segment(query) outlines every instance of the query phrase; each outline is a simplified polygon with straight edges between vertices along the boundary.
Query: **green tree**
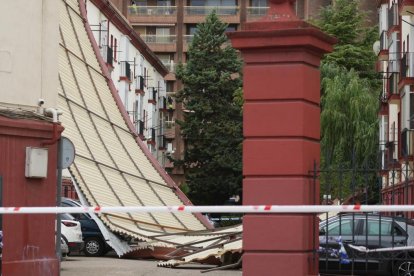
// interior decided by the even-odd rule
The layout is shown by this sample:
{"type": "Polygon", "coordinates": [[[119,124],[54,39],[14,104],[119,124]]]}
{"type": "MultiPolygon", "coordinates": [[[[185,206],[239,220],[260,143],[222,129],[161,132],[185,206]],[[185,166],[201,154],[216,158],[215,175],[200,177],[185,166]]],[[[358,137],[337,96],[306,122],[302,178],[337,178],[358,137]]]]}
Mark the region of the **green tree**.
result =
{"type": "Polygon", "coordinates": [[[377,164],[378,140],[378,121],[377,117],[379,104],[378,98],[380,83],[375,68],[376,57],[372,50],[372,45],[379,36],[375,27],[366,27],[365,20],[365,14],[360,11],[357,0],[335,0],[334,4],[321,10],[320,19],[315,22],[323,31],[338,38],[338,43],[331,54],[326,55],[322,62],[321,69],[322,82],[321,89],[321,147],[322,151],[321,166],[325,171],[321,173],[321,193],[344,198],[360,190],[358,185],[372,187],[370,198],[376,198],[374,189],[378,184],[375,176],[368,179],[357,171],[367,167],[375,168],[377,164]],[[338,172],[338,169],[346,169],[351,169],[351,173],[338,172]]]}
{"type": "Polygon", "coordinates": [[[358,72],[360,77],[372,80],[371,85],[377,85],[377,74],[374,69],[374,65],[377,58],[372,49],[372,45],[378,38],[378,34],[377,27],[367,27],[365,23],[366,18],[366,14],[359,9],[357,0],[335,0],[333,5],[329,5],[321,10],[320,19],[315,22],[323,31],[337,38],[338,42],[334,47],[334,51],[325,57],[324,61],[337,64],[344,67],[349,70],[352,69],[358,72]]]}
{"type": "Polygon", "coordinates": [[[189,188],[188,196],[196,204],[223,204],[232,195],[241,193],[242,171],[242,118],[240,98],[240,89],[242,82],[240,77],[242,63],[236,52],[229,44],[225,32],[227,24],[221,22],[214,12],[207,17],[205,22],[198,25],[193,41],[189,48],[187,65],[178,67],[177,78],[183,82],[184,88],[179,92],[177,100],[182,101],[186,109],[184,120],[176,122],[181,126],[182,134],[186,142],[186,147],[183,160],[176,160],[177,164],[183,165],[185,173],[186,183],[189,188]]]}

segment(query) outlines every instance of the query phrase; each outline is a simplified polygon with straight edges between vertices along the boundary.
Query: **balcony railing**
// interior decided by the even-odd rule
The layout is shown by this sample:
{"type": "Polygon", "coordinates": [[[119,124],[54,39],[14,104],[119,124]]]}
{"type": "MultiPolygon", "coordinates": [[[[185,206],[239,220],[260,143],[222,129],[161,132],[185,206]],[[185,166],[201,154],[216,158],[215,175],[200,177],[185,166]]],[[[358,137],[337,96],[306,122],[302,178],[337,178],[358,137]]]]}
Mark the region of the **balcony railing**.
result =
{"type": "Polygon", "coordinates": [[[401,153],[402,157],[412,156],[413,154],[413,145],[414,141],[413,139],[414,135],[414,130],[408,129],[403,129],[401,133],[401,153]]]}
{"type": "Polygon", "coordinates": [[[398,94],[398,74],[396,73],[392,73],[389,78],[388,83],[388,91],[389,95],[393,95],[398,94]]]}
{"type": "Polygon", "coordinates": [[[397,58],[396,60],[390,60],[388,64],[388,72],[393,73],[399,73],[400,71],[400,62],[397,58]]]}
{"type": "Polygon", "coordinates": [[[403,78],[410,78],[414,77],[414,58],[413,53],[409,52],[411,53],[404,53],[404,54],[401,60],[401,74],[403,78]]]}
{"type": "Polygon", "coordinates": [[[130,80],[132,79],[131,76],[131,67],[129,63],[130,62],[125,61],[121,61],[121,69],[120,76],[122,77],[126,77],[130,80]]]}
{"type": "Polygon", "coordinates": [[[142,136],[144,135],[144,121],[140,120],[139,120],[135,122],[135,126],[138,134],[142,136]]]}
{"type": "Polygon", "coordinates": [[[237,15],[239,10],[239,6],[186,6],[184,7],[185,13],[185,15],[189,15],[191,16],[196,15],[204,16],[209,14],[216,10],[216,15],[225,15],[223,16],[230,15],[237,15]]]}
{"type": "Polygon", "coordinates": [[[177,11],[177,7],[175,6],[139,6],[133,5],[128,7],[128,11],[130,15],[147,16],[172,16],[176,15],[177,11]]]}
{"type": "Polygon", "coordinates": [[[162,110],[166,110],[167,108],[167,98],[164,96],[160,97],[159,105],[160,104],[159,108],[162,110]]]}
{"type": "Polygon", "coordinates": [[[380,36],[380,48],[381,52],[383,50],[387,50],[388,48],[388,40],[387,31],[382,31],[381,35],[380,36]]]}
{"type": "Polygon", "coordinates": [[[394,3],[390,8],[388,11],[388,27],[397,26],[398,24],[399,17],[398,10],[398,5],[394,3]]]}
{"type": "Polygon", "coordinates": [[[269,7],[247,7],[247,17],[250,18],[256,18],[261,17],[267,14],[269,7]]]}
{"type": "Polygon", "coordinates": [[[135,89],[138,90],[142,90],[143,92],[144,88],[144,77],[142,76],[138,76],[135,81],[135,89]]]}
{"type": "Polygon", "coordinates": [[[149,139],[155,142],[156,136],[156,130],[155,128],[151,128],[150,131],[150,137],[148,137],[149,139]]]}
{"type": "Polygon", "coordinates": [[[188,44],[191,44],[193,39],[194,39],[194,35],[184,35],[184,42],[188,44]]]}
{"type": "Polygon", "coordinates": [[[151,44],[174,44],[176,41],[176,35],[141,35],[142,38],[146,43],[151,44]]]}
{"type": "Polygon", "coordinates": [[[173,60],[168,61],[162,60],[161,61],[166,68],[171,72],[175,72],[175,64],[173,60]]]}
{"type": "Polygon", "coordinates": [[[102,51],[102,55],[104,59],[107,64],[113,66],[113,51],[111,47],[107,46],[103,46],[102,51]]]}
{"type": "Polygon", "coordinates": [[[159,135],[158,138],[158,145],[159,149],[166,149],[166,144],[167,146],[166,139],[165,135],[159,135]]]}

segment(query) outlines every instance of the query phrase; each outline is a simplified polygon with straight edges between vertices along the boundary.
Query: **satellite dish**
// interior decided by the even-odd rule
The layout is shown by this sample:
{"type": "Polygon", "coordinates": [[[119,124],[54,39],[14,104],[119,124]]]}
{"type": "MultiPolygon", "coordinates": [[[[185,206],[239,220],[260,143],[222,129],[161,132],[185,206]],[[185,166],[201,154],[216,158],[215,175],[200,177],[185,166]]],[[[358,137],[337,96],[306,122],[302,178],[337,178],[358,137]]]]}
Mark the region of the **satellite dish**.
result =
{"type": "Polygon", "coordinates": [[[373,50],[376,55],[378,55],[380,51],[380,41],[376,41],[373,45],[373,50]]]}

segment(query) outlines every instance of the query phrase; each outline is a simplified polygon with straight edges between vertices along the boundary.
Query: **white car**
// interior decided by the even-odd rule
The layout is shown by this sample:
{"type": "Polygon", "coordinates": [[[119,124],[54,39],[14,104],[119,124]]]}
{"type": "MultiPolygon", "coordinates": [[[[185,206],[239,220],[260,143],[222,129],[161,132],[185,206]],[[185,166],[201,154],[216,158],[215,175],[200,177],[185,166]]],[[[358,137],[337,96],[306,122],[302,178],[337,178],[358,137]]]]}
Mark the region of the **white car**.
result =
{"type": "Polygon", "coordinates": [[[69,253],[80,253],[83,249],[84,244],[82,235],[80,222],[76,221],[74,217],[69,214],[61,214],[61,232],[62,238],[66,243],[69,249],[69,253]]]}

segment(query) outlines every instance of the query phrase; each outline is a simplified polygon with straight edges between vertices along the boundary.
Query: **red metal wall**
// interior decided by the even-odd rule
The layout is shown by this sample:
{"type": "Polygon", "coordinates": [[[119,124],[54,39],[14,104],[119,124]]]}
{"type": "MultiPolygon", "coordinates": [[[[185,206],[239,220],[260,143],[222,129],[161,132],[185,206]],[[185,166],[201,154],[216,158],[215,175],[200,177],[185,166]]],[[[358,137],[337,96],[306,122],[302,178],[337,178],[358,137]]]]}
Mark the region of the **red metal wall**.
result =
{"type": "MultiPolygon", "coordinates": [[[[3,180],[3,206],[56,206],[56,187],[57,143],[50,145],[43,145],[44,141],[52,139],[54,135],[59,135],[63,128],[59,126],[54,133],[53,124],[46,121],[13,119],[0,117],[0,175],[3,180]],[[48,176],[44,179],[30,179],[25,177],[25,165],[26,147],[35,147],[48,148],[48,176]]],[[[59,264],[55,251],[55,215],[3,215],[3,228],[4,241],[2,265],[2,275],[19,275],[37,275],[41,276],[54,275],[59,275],[59,264]]]]}

